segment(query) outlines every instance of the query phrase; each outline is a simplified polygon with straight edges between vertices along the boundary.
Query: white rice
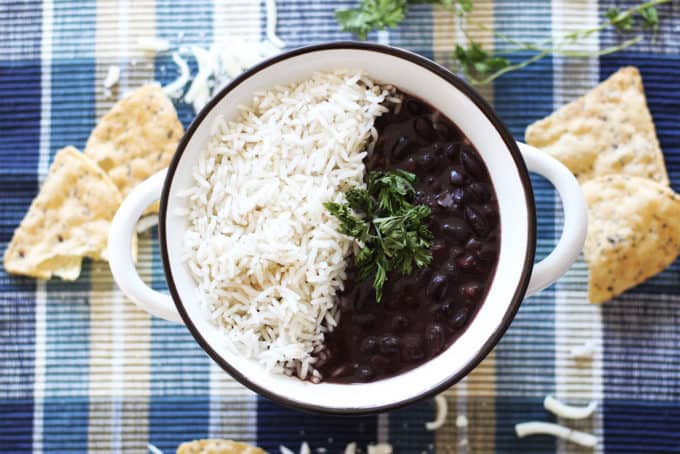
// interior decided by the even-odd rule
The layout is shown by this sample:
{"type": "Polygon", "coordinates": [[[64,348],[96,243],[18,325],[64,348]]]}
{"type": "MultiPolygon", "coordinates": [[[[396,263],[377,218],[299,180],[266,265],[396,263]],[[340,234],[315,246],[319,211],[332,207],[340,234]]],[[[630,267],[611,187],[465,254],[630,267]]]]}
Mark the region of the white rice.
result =
{"type": "Polygon", "coordinates": [[[226,343],[231,349],[257,361],[269,371],[318,380],[320,376],[314,367],[312,353],[322,345],[324,332],[337,325],[339,313],[334,306],[334,296],[345,278],[346,258],[356,245],[352,239],[336,232],[337,222],[322,205],[327,201],[344,201],[343,190],[363,184],[365,150],[369,139],[376,136],[373,125],[375,118],[387,110],[382,104],[390,92],[356,71],[338,70],[333,72],[315,74],[308,80],[258,93],[235,121],[217,121],[212,138],[193,171],[195,186],[187,192],[189,228],[185,237],[185,259],[197,283],[202,305],[213,322],[223,328],[226,343]]]}

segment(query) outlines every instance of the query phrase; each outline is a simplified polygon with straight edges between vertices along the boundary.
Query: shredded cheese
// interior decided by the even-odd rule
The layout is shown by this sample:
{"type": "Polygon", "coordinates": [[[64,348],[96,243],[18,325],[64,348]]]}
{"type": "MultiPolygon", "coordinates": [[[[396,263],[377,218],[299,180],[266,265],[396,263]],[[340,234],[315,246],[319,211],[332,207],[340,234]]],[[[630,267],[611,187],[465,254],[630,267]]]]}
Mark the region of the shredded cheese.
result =
{"type": "Polygon", "coordinates": [[[388,443],[378,443],[380,444],[372,445],[368,445],[367,448],[367,454],[392,454],[392,446],[388,443]]]}
{"type": "Polygon", "coordinates": [[[103,82],[103,86],[107,89],[111,89],[113,87],[119,82],[120,76],[121,71],[119,66],[115,65],[111,65],[108,69],[107,74],[103,82]]]}
{"type": "Polygon", "coordinates": [[[163,91],[169,96],[176,99],[182,96],[184,86],[190,81],[190,71],[187,62],[176,52],[172,54],[172,59],[179,69],[179,76],[171,83],[163,87],[163,91]]]}
{"type": "Polygon", "coordinates": [[[532,435],[550,435],[572,442],[581,446],[593,448],[597,445],[597,439],[594,435],[584,432],[573,430],[564,426],[552,423],[533,421],[517,424],[515,427],[516,435],[521,438],[532,435]]]}
{"type": "Polygon", "coordinates": [[[587,418],[593,414],[597,407],[597,403],[595,401],[591,401],[587,406],[581,407],[568,405],[556,399],[555,397],[548,395],[544,400],[544,408],[559,417],[570,419],[583,419],[587,418]]]}
{"type": "Polygon", "coordinates": [[[267,12],[266,30],[267,37],[270,42],[280,49],[281,48],[285,47],[285,43],[276,35],[277,15],[277,9],[276,0],[267,0],[266,3],[266,14],[267,12]]]}
{"type": "Polygon", "coordinates": [[[171,47],[170,42],[166,39],[158,38],[152,37],[154,38],[141,38],[137,41],[137,45],[141,50],[152,53],[159,53],[168,51],[171,47]]]}
{"type": "Polygon", "coordinates": [[[356,454],[356,443],[354,442],[350,442],[352,443],[348,443],[345,449],[344,454],[356,454]]]}
{"type": "Polygon", "coordinates": [[[426,423],[425,426],[428,431],[433,431],[438,429],[442,427],[445,423],[448,410],[447,401],[444,395],[440,394],[435,397],[436,411],[435,419],[432,421],[426,423]]]}
{"type": "Polygon", "coordinates": [[[147,446],[148,450],[153,454],[163,454],[163,452],[158,448],[152,444],[148,443],[147,446]]]}
{"type": "Polygon", "coordinates": [[[462,415],[458,415],[456,419],[456,427],[459,428],[466,428],[468,425],[468,420],[466,416],[461,414],[462,415]]]}
{"type": "Polygon", "coordinates": [[[574,347],[569,351],[569,358],[578,360],[579,359],[589,359],[593,357],[596,351],[596,344],[594,339],[590,339],[580,346],[574,347]]]}
{"type": "Polygon", "coordinates": [[[299,454],[311,454],[311,451],[309,446],[307,442],[303,442],[300,449],[299,454]]]}

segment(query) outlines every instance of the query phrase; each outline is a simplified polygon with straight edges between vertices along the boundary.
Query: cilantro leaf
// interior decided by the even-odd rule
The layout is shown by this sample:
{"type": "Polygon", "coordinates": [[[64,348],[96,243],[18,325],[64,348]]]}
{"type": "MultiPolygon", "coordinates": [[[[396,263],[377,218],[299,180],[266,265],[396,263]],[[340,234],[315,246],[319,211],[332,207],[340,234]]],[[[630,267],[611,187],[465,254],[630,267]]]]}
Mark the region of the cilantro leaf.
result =
{"type": "Polygon", "coordinates": [[[639,12],[643,22],[643,28],[649,29],[654,31],[658,30],[659,26],[659,21],[657,9],[653,7],[642,9],[639,12]]]}
{"type": "Polygon", "coordinates": [[[411,274],[414,270],[428,265],[432,259],[430,248],[433,237],[427,223],[431,210],[426,205],[413,205],[415,175],[402,170],[369,172],[367,189],[353,188],[345,193],[346,202],[341,204],[332,202],[324,204],[329,213],[338,219],[340,224],[338,230],[342,233],[358,239],[363,245],[355,257],[359,278],[363,280],[372,279],[376,294],[376,301],[380,302],[382,298],[382,290],[390,272],[397,272],[403,275],[411,274]]]}
{"type": "Polygon", "coordinates": [[[633,19],[631,15],[621,11],[615,7],[610,7],[605,14],[605,17],[610,20],[611,24],[620,32],[625,32],[631,30],[633,26],[633,19]]]}
{"type": "Polygon", "coordinates": [[[467,49],[459,45],[456,46],[454,56],[463,69],[465,73],[475,79],[495,73],[509,66],[510,62],[506,58],[491,55],[484,50],[478,43],[472,42],[467,49]]]}
{"type": "Polygon", "coordinates": [[[344,30],[355,34],[362,39],[366,39],[368,33],[373,30],[380,30],[397,26],[404,19],[406,12],[407,4],[407,0],[362,0],[359,6],[355,8],[336,11],[336,18],[344,30]]]}

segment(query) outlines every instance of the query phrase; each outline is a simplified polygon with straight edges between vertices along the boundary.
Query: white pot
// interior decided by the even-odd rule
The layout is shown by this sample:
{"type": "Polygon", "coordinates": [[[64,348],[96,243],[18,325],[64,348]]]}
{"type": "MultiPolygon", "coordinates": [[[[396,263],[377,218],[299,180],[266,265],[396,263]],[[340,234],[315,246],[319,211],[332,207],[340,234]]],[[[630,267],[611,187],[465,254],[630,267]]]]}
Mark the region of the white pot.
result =
{"type": "Polygon", "coordinates": [[[585,204],[578,183],[568,170],[548,155],[515,141],[489,105],[472,89],[446,69],[425,58],[401,49],[373,44],[346,42],[307,47],[283,54],[258,65],[229,84],[202,110],[187,131],[168,170],[160,172],[137,187],[124,202],[113,220],[109,241],[110,264],[115,280],[123,291],[144,310],[163,318],[185,324],[198,342],[214,360],[236,379],[253,390],[280,403],[297,408],[333,413],[363,413],[391,409],[434,394],[457,382],[473,369],[492,349],[507,329],[524,297],[541,290],[562,276],[578,256],[585,238],[587,222],[585,204]],[[221,340],[222,334],[204,315],[197,297],[196,285],[182,258],[182,245],[187,220],[174,214],[186,201],[176,196],[193,183],[191,171],[210,136],[212,126],[218,117],[234,118],[239,104],[249,104],[255,91],[304,79],[316,71],[326,71],[338,68],[362,69],[373,79],[396,87],[428,102],[454,122],[477,148],[489,171],[500,209],[501,243],[498,266],[484,302],[465,332],[444,352],[416,368],[391,378],[369,383],[353,384],[312,383],[289,377],[267,373],[255,362],[228,351],[221,340]],[[171,296],[154,291],[144,284],[135,270],[129,247],[135,224],[148,205],[161,198],[159,225],[162,260],[171,296]],[[533,264],[536,245],[536,211],[527,168],[542,175],[554,184],[562,200],[565,221],[562,236],[553,252],[539,263],[533,264]]]}

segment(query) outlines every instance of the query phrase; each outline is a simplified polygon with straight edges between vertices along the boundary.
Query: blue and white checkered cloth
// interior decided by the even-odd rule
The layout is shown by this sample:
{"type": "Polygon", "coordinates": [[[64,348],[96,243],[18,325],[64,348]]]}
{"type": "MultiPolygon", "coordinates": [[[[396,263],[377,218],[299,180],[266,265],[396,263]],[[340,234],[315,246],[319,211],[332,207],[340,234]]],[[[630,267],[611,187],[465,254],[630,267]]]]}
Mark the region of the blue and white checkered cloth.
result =
{"type": "MultiPolygon", "coordinates": [[[[507,334],[494,351],[467,379],[447,392],[450,418],[442,429],[429,433],[423,426],[435,413],[430,400],[388,414],[350,418],[311,415],[283,408],[251,393],[222,372],[193,340],[185,328],[144,314],[118,292],[105,263],[86,262],[82,276],[74,283],[16,278],[0,270],[0,452],[145,452],[149,442],[170,454],[181,441],[210,437],[231,438],[257,444],[275,453],[280,443],[296,450],[302,441],[331,453],[342,452],[347,443],[391,442],[397,453],[443,452],[496,453],[583,452],[578,447],[546,437],[516,438],[513,425],[526,419],[555,420],[541,405],[547,392],[574,403],[596,400],[600,405],[594,417],[570,425],[598,435],[597,453],[680,453],[680,263],[602,307],[587,304],[585,264],[580,260],[563,279],[537,296],[526,300],[507,334]],[[598,347],[594,359],[579,363],[569,358],[568,349],[592,339],[598,347]],[[455,415],[467,415],[468,427],[456,427],[455,415]]],[[[245,0],[0,0],[0,243],[2,253],[35,194],[57,149],[70,144],[82,148],[95,122],[114,102],[105,97],[102,82],[110,64],[123,68],[118,94],[149,80],[169,81],[178,76],[169,56],[145,57],[136,44],[141,37],[163,37],[175,44],[208,44],[227,34],[257,40],[265,38],[265,3],[245,0]]],[[[605,57],[575,60],[549,59],[501,78],[481,90],[519,140],[528,124],[581,94],[625,64],[639,66],[674,190],[680,190],[680,1],[659,7],[662,26],[656,37],[629,50],[605,57]]],[[[596,24],[610,6],[630,6],[636,1],[584,0],[475,0],[475,15],[498,31],[514,37],[537,39],[596,24]]],[[[419,4],[397,30],[373,34],[368,38],[407,48],[450,66],[454,43],[463,38],[448,13],[419,4]]],[[[278,34],[289,47],[349,38],[336,24],[333,10],[356,2],[278,0],[278,34]]],[[[534,179],[539,223],[539,255],[545,255],[554,245],[561,228],[559,201],[546,181],[534,179]]],[[[157,289],[166,289],[154,232],[140,238],[140,273],[157,289]]],[[[593,36],[586,46],[604,48],[620,40],[614,31],[593,36]]],[[[178,104],[179,116],[186,126],[194,116],[189,106],[178,104]]],[[[490,33],[475,36],[488,47],[497,44],[490,33]]]]}

